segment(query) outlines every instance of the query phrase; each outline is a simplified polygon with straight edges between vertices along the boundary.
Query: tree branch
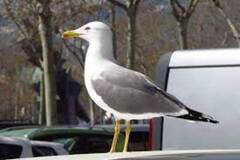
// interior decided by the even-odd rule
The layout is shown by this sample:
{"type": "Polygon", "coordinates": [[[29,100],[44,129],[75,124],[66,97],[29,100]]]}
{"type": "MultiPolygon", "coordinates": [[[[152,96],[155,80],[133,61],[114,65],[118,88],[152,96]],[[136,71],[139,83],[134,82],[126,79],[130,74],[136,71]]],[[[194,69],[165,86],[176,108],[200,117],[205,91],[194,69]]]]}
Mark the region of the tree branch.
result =
{"type": "Polygon", "coordinates": [[[138,7],[139,9],[139,4],[141,0],[135,0],[134,3],[135,9],[137,13],[138,7]]]}
{"type": "Polygon", "coordinates": [[[172,8],[172,12],[177,21],[180,21],[180,16],[176,6],[175,0],[170,0],[171,8],[172,8]]]}
{"type": "Polygon", "coordinates": [[[136,5],[140,5],[139,4],[141,0],[135,0],[134,4],[136,5]]]}
{"type": "Polygon", "coordinates": [[[126,5],[116,0],[109,0],[107,1],[125,10],[126,12],[127,10],[128,9],[126,5]]]}
{"type": "Polygon", "coordinates": [[[29,37],[29,33],[25,32],[25,31],[22,27],[20,23],[18,22],[16,17],[15,17],[13,12],[10,6],[10,3],[13,3],[8,0],[5,0],[3,1],[4,3],[7,15],[16,26],[20,32],[23,36],[24,37],[23,40],[20,41],[20,43],[27,43],[31,50],[27,49],[26,45],[21,44],[21,48],[24,50],[28,57],[30,62],[39,67],[39,68],[43,68],[42,67],[38,62],[41,58],[40,56],[39,59],[36,59],[35,56],[38,55],[38,52],[35,45],[34,45],[30,36],[29,37]],[[34,54],[29,54],[30,52],[34,54]]]}
{"type": "Polygon", "coordinates": [[[15,17],[13,12],[12,11],[10,7],[10,4],[8,3],[11,3],[6,1],[8,0],[5,0],[3,1],[6,9],[6,14],[7,12],[8,17],[10,17],[13,22],[19,30],[21,34],[25,37],[28,37],[24,30],[23,30],[21,26],[17,21],[15,17]]]}
{"type": "Polygon", "coordinates": [[[212,0],[212,1],[217,8],[223,9],[223,8],[219,0],[212,0]]]}
{"type": "Polygon", "coordinates": [[[83,52],[81,49],[82,58],[80,58],[76,52],[72,50],[70,46],[62,39],[62,41],[67,50],[74,55],[74,56],[80,64],[83,69],[84,69],[84,61],[83,56],[84,58],[83,52]]]}
{"type": "Polygon", "coordinates": [[[187,16],[190,16],[194,11],[199,1],[200,0],[191,0],[190,4],[187,11],[187,16]]]}
{"type": "Polygon", "coordinates": [[[230,18],[226,13],[224,10],[220,0],[212,0],[212,1],[217,9],[218,9],[220,13],[226,21],[232,33],[234,38],[236,39],[238,47],[240,47],[240,34],[237,29],[237,28],[234,24],[230,18]]]}
{"type": "Polygon", "coordinates": [[[174,0],[176,5],[177,5],[178,9],[179,7],[183,14],[185,12],[185,8],[180,4],[178,0],[174,0]]]}

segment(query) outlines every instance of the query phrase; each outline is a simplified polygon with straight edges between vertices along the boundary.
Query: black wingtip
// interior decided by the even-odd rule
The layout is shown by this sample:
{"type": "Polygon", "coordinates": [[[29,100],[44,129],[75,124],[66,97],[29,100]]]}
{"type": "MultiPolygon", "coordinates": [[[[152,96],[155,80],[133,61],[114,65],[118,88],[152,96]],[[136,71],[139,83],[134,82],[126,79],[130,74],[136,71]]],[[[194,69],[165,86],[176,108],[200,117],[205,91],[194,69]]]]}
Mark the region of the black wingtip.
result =
{"type": "Polygon", "coordinates": [[[178,118],[185,119],[195,121],[209,122],[210,123],[217,124],[220,122],[214,119],[214,118],[210,116],[199,112],[191,109],[190,108],[186,108],[186,109],[188,112],[188,114],[183,115],[175,117],[178,118]]]}
{"type": "Polygon", "coordinates": [[[213,119],[209,119],[210,124],[211,123],[218,124],[220,122],[218,121],[213,119]]]}
{"type": "Polygon", "coordinates": [[[190,110],[190,113],[195,112],[196,115],[196,112],[198,117],[199,115],[198,119],[202,120],[201,119],[204,121],[212,123],[217,124],[220,122],[214,119],[214,118],[210,116],[196,111],[192,110],[190,110]]]}
{"type": "Polygon", "coordinates": [[[214,118],[210,116],[194,110],[189,108],[180,101],[177,98],[170,94],[164,91],[159,88],[158,87],[158,91],[167,98],[173,102],[181,108],[183,108],[183,109],[188,111],[188,113],[184,115],[177,116],[169,115],[167,116],[178,118],[184,119],[192,121],[199,121],[212,123],[217,124],[220,122],[214,119],[214,118]]]}

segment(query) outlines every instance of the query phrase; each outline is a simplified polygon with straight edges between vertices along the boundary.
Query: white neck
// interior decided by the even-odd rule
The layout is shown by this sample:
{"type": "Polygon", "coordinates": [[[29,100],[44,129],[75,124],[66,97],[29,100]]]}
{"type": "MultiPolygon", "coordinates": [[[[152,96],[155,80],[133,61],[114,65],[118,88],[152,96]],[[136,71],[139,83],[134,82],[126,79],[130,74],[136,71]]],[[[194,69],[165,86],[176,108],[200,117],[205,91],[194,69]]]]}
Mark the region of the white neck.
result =
{"type": "Polygon", "coordinates": [[[112,41],[104,40],[104,42],[95,41],[90,43],[89,46],[86,57],[87,60],[88,56],[90,59],[90,57],[95,59],[96,60],[100,60],[104,59],[114,61],[113,52],[112,41]]]}
{"type": "Polygon", "coordinates": [[[89,43],[88,51],[87,52],[85,61],[85,78],[90,76],[95,73],[94,72],[102,67],[102,62],[106,62],[115,63],[116,61],[113,56],[113,51],[112,42],[111,38],[110,38],[104,37],[106,38],[101,38],[102,41],[98,40],[93,41],[89,43]],[[87,76],[86,74],[87,72],[88,74],[87,76]]]}

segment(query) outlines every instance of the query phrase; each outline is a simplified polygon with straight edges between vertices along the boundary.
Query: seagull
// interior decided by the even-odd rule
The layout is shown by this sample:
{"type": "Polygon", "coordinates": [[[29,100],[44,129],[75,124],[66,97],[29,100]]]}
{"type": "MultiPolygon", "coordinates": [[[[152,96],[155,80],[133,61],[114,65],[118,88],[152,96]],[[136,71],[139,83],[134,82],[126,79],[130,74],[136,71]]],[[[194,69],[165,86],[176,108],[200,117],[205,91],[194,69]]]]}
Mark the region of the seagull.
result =
{"type": "Polygon", "coordinates": [[[213,119],[212,117],[189,108],[174,96],[166,92],[155,84],[150,78],[143,74],[119,65],[118,64],[113,55],[112,36],[112,32],[110,27],[104,23],[96,21],[85,24],[80,28],[73,30],[64,32],[62,35],[63,38],[81,38],[85,40],[89,43],[85,61],[84,78],[86,88],[90,96],[95,103],[104,110],[114,115],[115,119],[115,131],[110,152],[115,152],[118,138],[120,131],[120,120],[126,120],[125,142],[123,150],[125,153],[128,148],[128,143],[131,130],[130,120],[136,120],[149,119],[162,116],[167,116],[184,119],[192,121],[200,121],[214,123],[218,123],[218,121],[213,119]]]}

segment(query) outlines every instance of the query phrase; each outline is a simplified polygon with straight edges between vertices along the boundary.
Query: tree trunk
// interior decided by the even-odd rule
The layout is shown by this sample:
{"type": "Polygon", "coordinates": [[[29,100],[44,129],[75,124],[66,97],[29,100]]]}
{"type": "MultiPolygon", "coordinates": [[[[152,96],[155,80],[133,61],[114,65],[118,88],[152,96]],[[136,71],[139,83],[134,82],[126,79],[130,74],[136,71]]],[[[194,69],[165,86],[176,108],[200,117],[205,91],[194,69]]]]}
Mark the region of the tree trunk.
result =
{"type": "Polygon", "coordinates": [[[180,22],[177,22],[178,28],[179,39],[179,43],[180,49],[187,49],[188,47],[188,39],[187,35],[188,21],[186,20],[184,20],[180,22]]]}
{"type": "Polygon", "coordinates": [[[189,20],[196,8],[199,1],[200,0],[189,0],[188,3],[188,7],[184,6],[180,1],[176,0],[170,0],[170,4],[172,9],[172,13],[175,18],[177,22],[178,28],[179,41],[179,45],[180,49],[187,49],[188,47],[188,43],[187,38],[188,40],[187,34],[188,24],[189,20]]]}
{"type": "Polygon", "coordinates": [[[46,120],[45,111],[46,113],[45,106],[45,96],[44,81],[44,76],[42,73],[40,84],[40,101],[39,108],[40,106],[39,113],[39,123],[40,125],[44,125],[46,124],[46,120]]]}
{"type": "Polygon", "coordinates": [[[127,45],[126,62],[126,67],[129,68],[133,69],[134,68],[135,54],[135,41],[136,35],[135,37],[136,29],[136,17],[139,4],[141,0],[130,0],[124,1],[124,3],[121,2],[116,0],[107,0],[114,5],[115,5],[123,9],[127,14],[127,21],[128,25],[127,32],[127,45]]]}
{"type": "Polygon", "coordinates": [[[109,5],[111,5],[110,8],[110,17],[111,15],[110,19],[112,28],[112,33],[113,33],[112,37],[113,45],[113,50],[114,58],[117,59],[116,48],[117,48],[116,33],[116,21],[115,17],[116,13],[115,5],[111,4],[109,5]]]}
{"type": "Polygon", "coordinates": [[[44,80],[45,96],[46,116],[46,124],[47,126],[51,126],[57,124],[57,118],[56,97],[56,85],[55,78],[54,63],[54,59],[52,49],[52,35],[51,20],[50,1],[48,0],[38,0],[39,18],[39,31],[42,47],[43,60],[44,74],[44,80]]]}
{"type": "Polygon", "coordinates": [[[19,98],[20,100],[19,93],[19,84],[17,81],[15,88],[16,95],[15,100],[14,115],[14,120],[17,121],[18,119],[19,105],[19,98]]]}
{"type": "Polygon", "coordinates": [[[233,35],[236,40],[238,47],[240,47],[240,37],[239,33],[236,28],[234,24],[232,22],[230,18],[226,17],[225,18],[226,20],[233,35]]]}
{"type": "Polygon", "coordinates": [[[89,96],[89,100],[90,114],[90,125],[93,126],[94,124],[95,119],[94,116],[94,103],[90,97],[89,96]]]}
{"type": "Polygon", "coordinates": [[[220,13],[226,21],[233,35],[236,40],[238,47],[240,47],[240,37],[239,33],[237,29],[231,20],[227,15],[225,12],[221,3],[221,1],[217,0],[219,1],[213,1],[213,2],[215,6],[219,11],[220,13]]]}
{"type": "Polygon", "coordinates": [[[130,10],[129,8],[128,15],[128,20],[127,37],[127,46],[126,63],[126,67],[129,68],[133,69],[135,64],[134,62],[135,58],[135,41],[136,25],[136,10],[135,10],[131,8],[130,10]]]}

